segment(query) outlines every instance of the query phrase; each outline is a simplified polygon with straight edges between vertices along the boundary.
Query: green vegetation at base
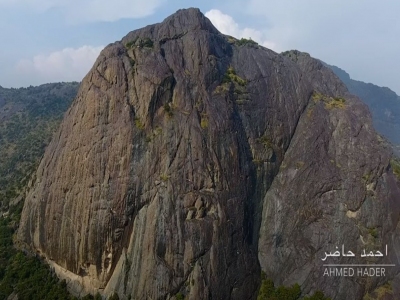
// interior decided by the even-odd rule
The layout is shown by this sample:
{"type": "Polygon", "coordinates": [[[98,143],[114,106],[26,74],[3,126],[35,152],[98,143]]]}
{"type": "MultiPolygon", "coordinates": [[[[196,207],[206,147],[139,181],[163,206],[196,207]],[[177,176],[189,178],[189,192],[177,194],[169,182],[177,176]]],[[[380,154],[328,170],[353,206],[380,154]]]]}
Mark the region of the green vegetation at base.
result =
{"type": "Polygon", "coordinates": [[[263,278],[261,286],[258,295],[257,300],[278,300],[282,299],[289,300],[296,300],[300,298],[301,292],[300,286],[297,284],[293,285],[292,287],[288,287],[280,286],[276,289],[273,282],[271,279],[263,278]]]}
{"type": "MultiPolygon", "coordinates": [[[[14,231],[10,224],[12,219],[0,217],[0,300],[6,299],[12,294],[18,295],[18,300],[52,300],[56,299],[61,300],[75,300],[79,299],[69,294],[65,280],[60,281],[54,272],[49,266],[36,257],[29,256],[20,251],[16,250],[13,246],[13,237],[14,231]]],[[[93,299],[98,300],[103,298],[98,293],[94,296],[89,294],[81,299],[93,299]]],[[[107,299],[112,300],[119,300],[119,295],[113,294],[107,299]]]]}
{"type": "Polygon", "coordinates": [[[265,273],[262,273],[261,277],[262,279],[261,286],[258,293],[257,300],[330,300],[330,298],[325,297],[323,293],[319,291],[315,292],[312,296],[306,296],[301,299],[301,288],[297,283],[290,287],[280,286],[275,288],[273,281],[266,277],[265,273]]]}
{"type": "MultiPolygon", "coordinates": [[[[0,218],[0,281],[1,283],[1,279],[5,276],[6,269],[8,262],[11,258],[14,252],[14,250],[12,246],[13,244],[12,240],[13,230],[8,224],[10,222],[9,219],[6,219],[0,218]]],[[[1,298],[1,291],[0,293],[0,300],[1,298]]]]}
{"type": "Polygon", "coordinates": [[[37,258],[28,256],[21,252],[14,249],[12,241],[13,229],[9,226],[10,218],[0,218],[0,299],[6,299],[13,293],[18,295],[18,299],[22,300],[26,299],[39,300],[49,300],[58,299],[62,300],[77,299],[69,294],[67,290],[65,281],[60,281],[55,274],[48,266],[44,264],[37,258]]]}

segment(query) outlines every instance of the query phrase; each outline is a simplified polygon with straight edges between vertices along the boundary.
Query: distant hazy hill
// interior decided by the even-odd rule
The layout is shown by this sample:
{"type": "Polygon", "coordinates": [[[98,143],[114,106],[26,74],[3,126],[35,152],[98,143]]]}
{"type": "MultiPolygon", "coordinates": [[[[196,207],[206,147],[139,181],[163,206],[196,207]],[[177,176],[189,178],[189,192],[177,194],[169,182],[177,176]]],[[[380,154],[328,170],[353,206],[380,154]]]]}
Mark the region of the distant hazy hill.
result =
{"type": "Polygon", "coordinates": [[[8,89],[0,87],[0,212],[7,210],[9,201],[18,195],[21,188],[25,186],[32,172],[36,167],[38,162],[44,151],[44,149],[61,120],[64,113],[70,105],[77,92],[79,85],[76,81],[71,83],[59,83],[45,84],[41,86],[15,89],[8,89]]]}
{"type": "Polygon", "coordinates": [[[394,144],[399,153],[400,141],[400,97],[393,91],[386,87],[381,87],[373,84],[351,79],[348,73],[341,69],[335,66],[328,65],[332,70],[347,86],[350,92],[361,98],[369,107],[372,113],[374,125],[378,132],[388,138],[390,142],[394,144]]]}

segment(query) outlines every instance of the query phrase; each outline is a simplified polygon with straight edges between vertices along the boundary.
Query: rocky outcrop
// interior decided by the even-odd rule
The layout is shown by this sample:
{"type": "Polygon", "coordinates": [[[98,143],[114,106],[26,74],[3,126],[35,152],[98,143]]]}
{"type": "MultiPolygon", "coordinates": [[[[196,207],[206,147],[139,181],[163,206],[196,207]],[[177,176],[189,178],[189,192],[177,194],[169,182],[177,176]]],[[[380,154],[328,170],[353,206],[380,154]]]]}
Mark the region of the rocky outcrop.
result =
{"type": "MultiPolygon", "coordinates": [[[[161,23],[131,32],[120,41],[106,47],[82,83],[77,97],[67,113],[58,133],[48,147],[27,195],[18,236],[20,242],[44,256],[61,276],[68,278],[70,287],[77,294],[98,290],[107,295],[117,292],[122,299],[165,299],[180,293],[191,299],[253,299],[259,284],[260,268],[279,283],[301,282],[306,292],[321,289],[340,300],[344,289],[351,287],[355,298],[384,281],[357,284],[347,278],[327,279],[320,275],[320,255],[337,243],[358,249],[366,243],[377,247],[387,243],[390,249],[395,248],[395,231],[398,221],[398,188],[389,167],[390,153],[381,146],[371,126],[369,112],[344,86],[333,73],[308,56],[293,51],[290,55],[279,55],[250,41],[242,41],[220,34],[198,9],[179,10],[161,23]],[[368,235],[370,228],[378,230],[376,239],[368,235]]],[[[387,260],[394,259],[397,252],[393,249],[387,260]]],[[[392,277],[398,270],[393,268],[392,277]]]]}
{"type": "Polygon", "coordinates": [[[397,156],[400,156],[400,136],[398,133],[400,130],[400,96],[393,91],[386,87],[381,87],[373,84],[351,79],[349,74],[343,70],[335,66],[325,65],[328,67],[345,83],[351,93],[359,97],[363,102],[367,104],[372,114],[373,124],[377,131],[388,139],[393,145],[397,156]]]}
{"type": "Polygon", "coordinates": [[[390,150],[374,131],[368,109],[359,99],[349,94],[344,86],[333,73],[319,62],[306,54],[295,51],[283,53],[299,65],[312,79],[315,92],[299,122],[277,176],[265,196],[260,234],[259,252],[260,264],[267,274],[279,283],[288,285],[297,282],[301,284],[305,292],[320,289],[334,299],[361,299],[364,294],[398,274],[399,238],[398,226],[400,206],[400,196],[398,184],[390,169],[390,150]],[[397,266],[386,268],[386,277],[336,276],[324,276],[325,269],[324,264],[393,264],[397,266]],[[329,258],[324,262],[325,253],[335,252],[337,246],[342,253],[342,244],[348,250],[357,253],[356,257],[329,258]],[[359,258],[364,249],[384,251],[387,244],[389,255],[381,259],[359,258]]]}

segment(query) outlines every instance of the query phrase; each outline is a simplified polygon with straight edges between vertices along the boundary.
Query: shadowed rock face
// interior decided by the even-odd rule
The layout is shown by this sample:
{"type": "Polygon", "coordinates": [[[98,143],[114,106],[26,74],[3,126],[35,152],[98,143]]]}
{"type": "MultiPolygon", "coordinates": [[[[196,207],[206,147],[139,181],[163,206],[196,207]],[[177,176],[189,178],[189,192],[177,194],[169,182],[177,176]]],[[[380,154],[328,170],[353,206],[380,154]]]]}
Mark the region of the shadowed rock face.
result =
{"type": "MultiPolygon", "coordinates": [[[[130,33],[119,42],[107,46],[83,81],[77,97],[67,113],[59,131],[48,147],[27,195],[18,236],[19,241],[45,256],[60,276],[70,279],[69,287],[77,294],[102,289],[108,295],[115,291],[122,297],[164,299],[181,292],[191,299],[252,299],[259,285],[260,267],[279,283],[301,282],[307,292],[321,289],[339,300],[350,287],[355,298],[363,294],[367,285],[344,278],[330,279],[322,277],[320,256],[333,245],[341,244],[361,250],[362,240],[377,246],[387,243],[390,249],[394,249],[397,236],[393,233],[398,223],[398,188],[389,166],[390,152],[381,146],[371,125],[368,111],[358,99],[350,95],[335,75],[316,60],[297,52],[281,55],[252,43],[241,45],[235,39],[220,34],[197,8],[179,11],[162,22],[130,33]],[[368,228],[377,227],[378,237],[373,240],[368,235],[368,228]]],[[[382,281],[374,281],[367,287],[371,289],[382,281]]],[[[398,270],[393,268],[392,277],[398,270]]]]}

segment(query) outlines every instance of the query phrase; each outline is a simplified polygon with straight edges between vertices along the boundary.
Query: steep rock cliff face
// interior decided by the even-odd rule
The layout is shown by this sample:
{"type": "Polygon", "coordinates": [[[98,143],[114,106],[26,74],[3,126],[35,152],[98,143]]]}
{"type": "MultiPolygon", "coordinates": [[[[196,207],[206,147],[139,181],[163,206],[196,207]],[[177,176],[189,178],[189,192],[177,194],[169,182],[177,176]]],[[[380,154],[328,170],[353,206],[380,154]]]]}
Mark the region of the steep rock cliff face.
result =
{"type": "MultiPolygon", "coordinates": [[[[290,145],[286,152],[278,174],[265,196],[260,234],[259,255],[261,267],[268,275],[279,283],[287,284],[300,283],[305,291],[320,289],[334,299],[361,299],[363,295],[398,274],[399,236],[398,226],[400,206],[400,196],[398,184],[390,169],[391,152],[379,138],[373,129],[369,111],[361,101],[347,92],[345,87],[331,71],[309,55],[295,51],[283,53],[298,64],[309,76],[316,91],[300,119],[290,145]],[[322,264],[395,264],[395,267],[386,268],[386,277],[347,277],[341,276],[333,277],[323,276],[325,269],[322,264]],[[361,258],[360,254],[364,249],[384,251],[387,244],[388,256],[380,259],[361,258]],[[345,254],[349,250],[357,254],[356,257],[329,258],[324,262],[325,254],[336,251],[338,246],[342,253],[342,244],[345,248],[345,254]]],[[[398,285],[393,285],[398,296],[398,285]]]]}
{"type": "MultiPolygon", "coordinates": [[[[348,94],[343,84],[328,70],[309,57],[296,52],[289,56],[279,55],[250,41],[244,45],[233,38],[220,34],[197,9],[179,11],[161,23],[131,32],[120,41],[106,47],[82,83],[77,97],[67,113],[59,131],[48,147],[27,195],[18,236],[20,242],[43,255],[62,277],[68,278],[70,287],[77,294],[100,289],[106,294],[116,292],[123,298],[130,296],[135,299],[164,299],[181,292],[191,299],[252,299],[259,285],[260,267],[280,283],[301,282],[307,291],[323,289],[339,300],[343,290],[352,287],[356,298],[381,282],[357,283],[341,278],[333,280],[322,278],[319,258],[328,246],[340,243],[359,248],[363,245],[359,237],[375,226],[379,233],[374,245],[388,244],[391,250],[394,246],[394,230],[398,222],[397,186],[389,168],[389,152],[381,147],[371,126],[368,112],[358,99],[348,94]]],[[[393,268],[391,276],[399,271],[393,268]]]]}

